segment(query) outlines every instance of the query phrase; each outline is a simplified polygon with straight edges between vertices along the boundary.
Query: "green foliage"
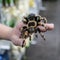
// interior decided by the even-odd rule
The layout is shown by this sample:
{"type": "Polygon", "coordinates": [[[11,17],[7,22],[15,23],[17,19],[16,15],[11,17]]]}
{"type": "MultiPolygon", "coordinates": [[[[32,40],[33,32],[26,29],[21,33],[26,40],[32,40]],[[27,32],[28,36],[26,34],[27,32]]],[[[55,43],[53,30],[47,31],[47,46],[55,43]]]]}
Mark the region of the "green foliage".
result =
{"type": "Polygon", "coordinates": [[[7,0],[8,5],[10,6],[11,0],[7,0]]]}
{"type": "Polygon", "coordinates": [[[10,27],[14,27],[16,23],[16,21],[17,20],[14,19],[10,20],[9,25],[10,27]]]}
{"type": "Polygon", "coordinates": [[[2,1],[3,0],[0,0],[0,4],[2,1]]]}

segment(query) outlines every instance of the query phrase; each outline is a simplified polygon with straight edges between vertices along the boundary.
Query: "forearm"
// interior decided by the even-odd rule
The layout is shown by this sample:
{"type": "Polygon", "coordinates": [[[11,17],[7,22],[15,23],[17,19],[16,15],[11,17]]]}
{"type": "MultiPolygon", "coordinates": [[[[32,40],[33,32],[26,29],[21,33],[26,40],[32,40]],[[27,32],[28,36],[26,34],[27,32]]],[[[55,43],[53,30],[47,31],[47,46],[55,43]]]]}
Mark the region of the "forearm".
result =
{"type": "Polygon", "coordinates": [[[2,24],[0,24],[0,38],[5,39],[9,39],[9,34],[12,29],[12,28],[9,27],[2,24]]]}

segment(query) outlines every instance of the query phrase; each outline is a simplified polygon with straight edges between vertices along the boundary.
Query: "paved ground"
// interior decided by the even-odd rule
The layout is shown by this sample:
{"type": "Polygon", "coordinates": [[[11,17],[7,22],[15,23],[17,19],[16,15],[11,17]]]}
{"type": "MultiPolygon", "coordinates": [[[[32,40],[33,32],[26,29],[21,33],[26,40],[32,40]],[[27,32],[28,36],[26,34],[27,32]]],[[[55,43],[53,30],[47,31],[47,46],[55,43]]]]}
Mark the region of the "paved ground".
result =
{"type": "Polygon", "coordinates": [[[60,60],[60,2],[59,1],[57,2],[52,2],[54,3],[50,2],[45,2],[44,4],[47,9],[45,12],[41,12],[42,17],[43,16],[46,16],[48,20],[49,23],[51,23],[51,22],[55,24],[55,27],[53,31],[46,32],[45,35],[47,40],[45,41],[42,40],[41,37],[37,39],[37,44],[30,47],[27,52],[26,54],[28,58],[27,60],[60,60]]]}

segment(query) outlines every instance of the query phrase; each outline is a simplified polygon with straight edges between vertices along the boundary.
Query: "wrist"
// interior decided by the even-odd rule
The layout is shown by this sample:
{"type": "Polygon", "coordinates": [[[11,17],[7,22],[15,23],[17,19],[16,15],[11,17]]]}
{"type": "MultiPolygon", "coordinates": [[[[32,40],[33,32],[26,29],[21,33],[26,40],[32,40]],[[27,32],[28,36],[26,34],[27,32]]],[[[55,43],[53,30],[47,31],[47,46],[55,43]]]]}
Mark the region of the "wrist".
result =
{"type": "Polygon", "coordinates": [[[7,31],[6,37],[5,38],[10,41],[11,39],[12,32],[13,28],[9,27],[7,31]]]}
{"type": "Polygon", "coordinates": [[[9,37],[12,30],[12,28],[4,25],[2,24],[0,24],[0,38],[5,39],[11,39],[9,37]]]}

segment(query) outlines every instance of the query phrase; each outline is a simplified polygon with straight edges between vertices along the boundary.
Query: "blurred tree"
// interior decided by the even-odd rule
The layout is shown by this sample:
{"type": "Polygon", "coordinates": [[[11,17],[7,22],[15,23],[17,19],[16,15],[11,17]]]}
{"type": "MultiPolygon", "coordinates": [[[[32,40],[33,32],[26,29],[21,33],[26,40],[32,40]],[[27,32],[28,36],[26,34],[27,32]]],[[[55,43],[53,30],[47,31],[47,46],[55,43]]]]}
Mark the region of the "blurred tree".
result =
{"type": "Polygon", "coordinates": [[[2,3],[3,7],[7,7],[7,5],[10,6],[11,0],[2,0],[2,3]]]}

